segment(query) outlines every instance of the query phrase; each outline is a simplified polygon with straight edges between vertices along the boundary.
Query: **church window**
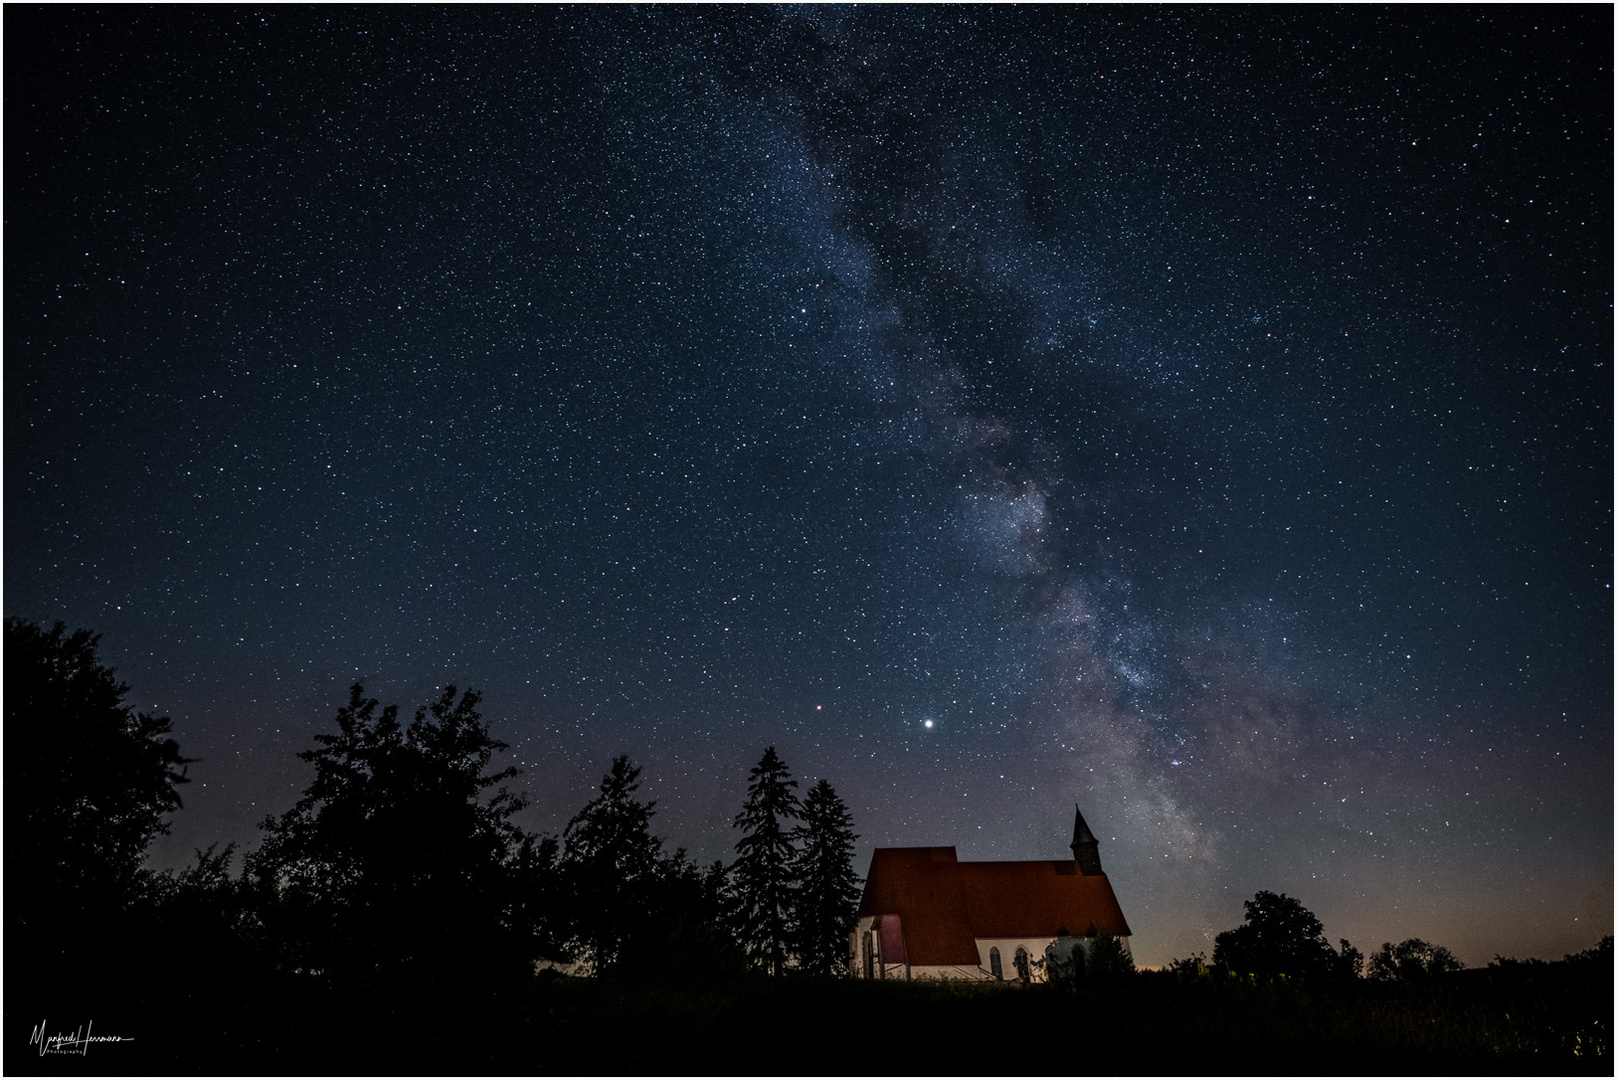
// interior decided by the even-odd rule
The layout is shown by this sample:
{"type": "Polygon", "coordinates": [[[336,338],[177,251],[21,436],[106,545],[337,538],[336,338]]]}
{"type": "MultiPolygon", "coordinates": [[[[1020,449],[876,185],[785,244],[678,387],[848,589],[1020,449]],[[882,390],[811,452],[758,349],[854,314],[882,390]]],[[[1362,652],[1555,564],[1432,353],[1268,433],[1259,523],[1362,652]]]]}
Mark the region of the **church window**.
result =
{"type": "Polygon", "coordinates": [[[995,980],[1003,980],[1003,970],[1000,950],[995,946],[990,949],[989,958],[991,974],[995,980]]]}
{"type": "Polygon", "coordinates": [[[1018,946],[1014,959],[1014,963],[1018,980],[1024,982],[1030,981],[1030,975],[1029,954],[1024,947],[1018,946]]]}

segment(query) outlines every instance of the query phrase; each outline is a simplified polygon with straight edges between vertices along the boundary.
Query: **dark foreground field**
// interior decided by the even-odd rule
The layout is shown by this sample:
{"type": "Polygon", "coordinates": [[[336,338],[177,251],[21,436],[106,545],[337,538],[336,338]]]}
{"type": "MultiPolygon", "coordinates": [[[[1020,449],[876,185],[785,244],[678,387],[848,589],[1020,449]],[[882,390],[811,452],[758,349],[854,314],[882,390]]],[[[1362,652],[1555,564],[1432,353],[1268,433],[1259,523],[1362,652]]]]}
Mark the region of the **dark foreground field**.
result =
{"type": "Polygon", "coordinates": [[[759,979],[691,988],[650,980],[409,981],[345,985],[286,975],[244,981],[218,976],[58,973],[55,987],[6,972],[4,1069],[7,1074],[1063,1074],[1611,1074],[1612,971],[1542,966],[1467,971],[1442,986],[1411,988],[1365,983],[1328,990],[1150,973],[1084,989],[759,979]],[[42,1056],[30,1038],[43,1021],[45,1035],[82,1031],[134,1041],[88,1044],[81,1054],[42,1056]]]}

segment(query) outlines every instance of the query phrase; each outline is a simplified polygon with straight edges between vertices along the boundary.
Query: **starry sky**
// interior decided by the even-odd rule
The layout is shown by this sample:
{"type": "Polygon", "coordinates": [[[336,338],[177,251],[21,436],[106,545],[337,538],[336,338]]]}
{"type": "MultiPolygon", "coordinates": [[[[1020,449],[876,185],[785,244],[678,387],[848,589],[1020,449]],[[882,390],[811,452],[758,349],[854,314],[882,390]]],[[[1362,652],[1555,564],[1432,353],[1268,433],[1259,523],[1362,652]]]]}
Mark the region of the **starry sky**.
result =
{"type": "Polygon", "coordinates": [[[642,765],[658,833],[703,861],[730,856],[748,768],[773,744],[803,784],[828,777],[856,818],[862,871],[871,847],[954,843],[963,859],[1063,858],[1081,803],[1147,966],[1206,949],[1258,889],[1290,893],[1362,949],[1419,935],[1472,962],[1585,949],[1613,926],[1612,11],[1573,9],[795,8],[7,9],[4,613],[95,629],[137,708],[171,716],[193,777],[153,864],[177,866],[210,842],[257,843],[257,822],[290,806],[311,774],[299,760],[354,684],[409,709],[446,684],[475,687],[532,800],[523,824],[558,833],[618,752],[642,765]]]}

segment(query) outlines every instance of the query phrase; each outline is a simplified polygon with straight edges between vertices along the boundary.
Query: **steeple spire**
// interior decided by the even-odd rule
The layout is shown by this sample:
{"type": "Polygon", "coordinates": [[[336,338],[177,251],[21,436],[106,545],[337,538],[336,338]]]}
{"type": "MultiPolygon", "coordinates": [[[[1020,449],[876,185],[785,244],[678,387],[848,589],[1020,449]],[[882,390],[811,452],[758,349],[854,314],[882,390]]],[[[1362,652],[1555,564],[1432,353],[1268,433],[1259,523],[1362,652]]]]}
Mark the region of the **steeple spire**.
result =
{"type": "Polygon", "coordinates": [[[1079,808],[1075,807],[1074,834],[1071,849],[1080,874],[1090,876],[1103,874],[1098,853],[1098,842],[1085,821],[1079,808]]]}

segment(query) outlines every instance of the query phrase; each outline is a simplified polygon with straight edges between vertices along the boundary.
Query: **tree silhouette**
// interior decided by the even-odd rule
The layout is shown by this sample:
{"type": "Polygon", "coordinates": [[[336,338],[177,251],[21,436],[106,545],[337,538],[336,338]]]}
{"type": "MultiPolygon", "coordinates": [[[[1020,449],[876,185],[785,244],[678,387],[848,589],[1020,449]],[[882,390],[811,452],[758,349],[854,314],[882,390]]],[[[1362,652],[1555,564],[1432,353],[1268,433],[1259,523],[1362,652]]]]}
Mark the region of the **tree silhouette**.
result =
{"type": "Polygon", "coordinates": [[[557,839],[551,835],[537,836],[524,833],[508,861],[510,899],[507,918],[509,924],[530,947],[529,951],[538,959],[557,960],[567,955],[564,941],[566,904],[559,866],[559,845],[557,839]]]}
{"type": "Polygon", "coordinates": [[[1132,956],[1124,947],[1122,941],[1109,933],[1102,932],[1097,935],[1092,943],[1085,966],[1088,978],[1109,979],[1135,974],[1136,969],[1132,956]]]}
{"type": "Polygon", "coordinates": [[[449,687],[406,726],[399,724],[397,705],[382,709],[356,685],[336,717],[337,733],[316,734],[317,748],[298,755],[315,766],[315,777],[297,804],[281,816],[264,820],[265,842],[248,859],[249,873],[266,903],[265,915],[287,960],[296,966],[370,971],[400,967],[426,969],[525,965],[540,951],[541,930],[523,901],[541,855],[510,820],[524,801],[499,784],[517,774],[515,767],[489,772],[492,757],[507,746],[492,736],[477,710],[478,693],[449,687]]]}
{"type": "Polygon", "coordinates": [[[1339,939],[1340,945],[1340,951],[1337,957],[1336,969],[1339,976],[1345,979],[1357,979],[1363,975],[1365,963],[1364,954],[1350,943],[1347,938],[1339,939]]]}
{"type": "Polygon", "coordinates": [[[1441,976],[1462,970],[1465,966],[1446,948],[1428,943],[1418,938],[1410,938],[1396,945],[1386,943],[1369,958],[1368,977],[1380,981],[1393,981],[1415,984],[1424,983],[1441,976]]]}
{"type": "Polygon", "coordinates": [[[1245,901],[1246,921],[1240,927],[1221,933],[1215,938],[1214,963],[1240,973],[1318,978],[1339,976],[1343,970],[1343,961],[1325,939],[1321,922],[1295,898],[1260,890],[1251,901],[1245,901]]]}
{"type": "Polygon", "coordinates": [[[92,927],[122,912],[134,895],[140,866],[152,837],[168,830],[164,815],[182,806],[177,786],[185,781],[184,759],[170,733],[170,720],[135,712],[123,702],[128,689],[96,656],[100,637],[83,628],[69,633],[60,621],[48,632],[31,622],[8,617],[4,633],[5,781],[10,818],[6,828],[7,922],[12,944],[58,953],[72,941],[87,941],[92,927]]]}
{"type": "Polygon", "coordinates": [[[801,807],[802,824],[794,831],[797,847],[793,875],[799,882],[794,920],[799,966],[806,971],[819,974],[845,973],[849,962],[848,936],[852,929],[860,897],[860,880],[853,867],[853,844],[857,838],[849,812],[828,781],[822,778],[811,788],[801,807]]]}
{"type": "Polygon", "coordinates": [[[732,984],[747,971],[747,958],[725,925],[724,868],[719,862],[702,871],[681,848],[672,855],[658,861],[655,874],[642,886],[625,895],[628,915],[618,956],[602,973],[629,978],[638,983],[662,984],[683,990],[732,984]]]}
{"type": "Polygon", "coordinates": [[[722,926],[726,881],[722,862],[702,871],[681,848],[664,857],[662,840],[650,832],[656,804],[636,799],[640,769],[620,754],[600,783],[600,793],[569,822],[555,880],[566,929],[561,953],[580,961],[585,972],[656,982],[703,982],[730,978],[745,965],[743,956],[722,926]]]}
{"type": "Polygon", "coordinates": [[[596,972],[616,962],[637,924],[645,920],[651,896],[665,871],[661,840],[649,832],[655,804],[635,799],[640,768],[631,764],[627,755],[618,755],[600,784],[600,794],[571,819],[564,832],[565,849],[559,864],[567,901],[570,951],[596,972]]]}
{"type": "Polygon", "coordinates": [[[170,869],[144,875],[142,905],[158,940],[186,942],[189,974],[238,978],[265,959],[257,905],[245,877],[231,877],[231,865],[237,846],[232,842],[219,851],[218,843],[196,852],[194,863],[177,871],[170,869]]]}
{"type": "Polygon", "coordinates": [[[733,824],[745,831],[735,846],[739,856],[733,867],[732,880],[737,903],[737,931],[746,952],[770,974],[780,974],[786,967],[793,930],[795,852],[787,823],[801,816],[801,806],[793,790],[797,785],[771,745],[750,773],[746,803],[733,824]]]}

